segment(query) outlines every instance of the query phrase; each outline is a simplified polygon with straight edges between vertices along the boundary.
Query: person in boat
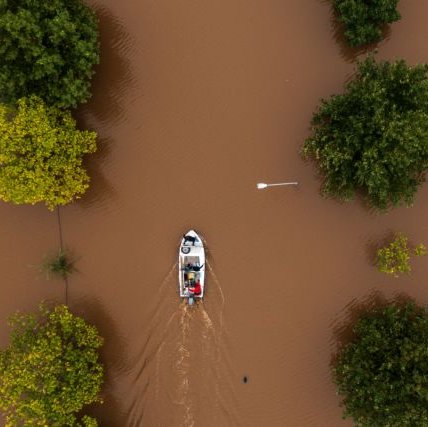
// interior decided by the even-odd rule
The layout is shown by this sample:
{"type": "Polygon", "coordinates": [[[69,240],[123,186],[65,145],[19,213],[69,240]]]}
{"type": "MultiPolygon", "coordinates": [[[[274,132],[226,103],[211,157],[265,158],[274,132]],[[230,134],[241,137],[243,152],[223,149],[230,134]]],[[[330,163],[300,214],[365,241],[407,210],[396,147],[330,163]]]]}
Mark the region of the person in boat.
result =
{"type": "Polygon", "coordinates": [[[189,263],[185,265],[184,270],[185,272],[189,272],[193,270],[193,265],[189,263]]]}
{"type": "Polygon", "coordinates": [[[184,287],[187,287],[192,286],[195,280],[195,274],[192,270],[190,266],[187,270],[185,266],[184,271],[184,276],[183,274],[184,282],[184,287]]]}
{"type": "Polygon", "coordinates": [[[197,282],[192,286],[188,288],[192,295],[199,296],[202,292],[202,288],[199,280],[197,280],[197,282]]]}
{"type": "Polygon", "coordinates": [[[196,237],[188,235],[183,235],[184,243],[185,245],[188,241],[189,242],[194,246],[197,239],[196,237]]]}
{"type": "Polygon", "coordinates": [[[204,264],[200,265],[202,266],[194,265],[192,266],[192,270],[195,272],[199,272],[202,268],[204,264]]]}

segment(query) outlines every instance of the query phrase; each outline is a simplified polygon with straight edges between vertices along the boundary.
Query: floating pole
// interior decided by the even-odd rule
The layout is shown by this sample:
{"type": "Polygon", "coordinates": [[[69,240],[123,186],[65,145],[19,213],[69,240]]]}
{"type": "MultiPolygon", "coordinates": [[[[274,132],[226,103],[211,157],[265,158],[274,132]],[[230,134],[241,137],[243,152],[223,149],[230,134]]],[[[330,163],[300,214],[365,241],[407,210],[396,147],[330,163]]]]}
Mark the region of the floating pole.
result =
{"type": "Polygon", "coordinates": [[[257,183],[257,189],[264,189],[268,187],[279,186],[285,186],[294,185],[298,185],[298,182],[284,182],[282,183],[273,183],[269,184],[265,183],[257,183]]]}

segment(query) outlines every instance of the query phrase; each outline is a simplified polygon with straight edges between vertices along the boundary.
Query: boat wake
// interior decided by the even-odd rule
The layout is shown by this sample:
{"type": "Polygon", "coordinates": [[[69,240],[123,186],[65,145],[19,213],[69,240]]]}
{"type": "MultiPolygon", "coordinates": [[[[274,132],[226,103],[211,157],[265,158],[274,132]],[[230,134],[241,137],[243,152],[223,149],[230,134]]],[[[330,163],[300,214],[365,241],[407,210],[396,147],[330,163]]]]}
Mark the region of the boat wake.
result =
{"type": "Polygon", "coordinates": [[[176,280],[177,262],[170,270],[158,288],[159,296],[151,312],[151,319],[146,329],[146,340],[134,363],[135,391],[130,394],[141,397],[130,408],[127,426],[148,425],[177,425],[191,427],[196,424],[196,420],[203,419],[204,408],[210,406],[213,419],[204,421],[206,425],[223,425],[233,421],[235,425],[239,425],[238,417],[231,408],[235,403],[223,399],[224,392],[233,387],[231,366],[225,352],[223,314],[225,299],[220,283],[212,268],[211,264],[207,261],[207,291],[205,299],[190,307],[185,300],[178,301],[176,280]],[[159,419],[160,413],[163,418],[159,419]]]}
{"type": "Polygon", "coordinates": [[[165,365],[170,359],[171,354],[164,351],[165,348],[172,351],[176,355],[176,359],[173,363],[173,373],[168,372],[169,378],[176,376],[176,381],[171,381],[168,391],[172,404],[182,408],[182,425],[190,427],[194,426],[194,422],[192,408],[192,402],[189,396],[189,380],[188,375],[190,367],[190,358],[191,354],[187,346],[190,321],[189,306],[183,301],[180,305],[178,310],[173,313],[166,325],[164,332],[164,336],[168,337],[168,331],[172,322],[175,318],[179,319],[180,332],[177,340],[167,339],[160,344],[159,348],[154,357],[155,369],[154,377],[155,381],[155,389],[154,402],[158,402],[158,399],[165,400],[165,384],[161,388],[161,383],[165,382],[163,376],[167,373],[165,365]],[[175,348],[172,348],[173,341],[175,341],[175,348]],[[175,387],[170,386],[175,383],[175,387]]]}
{"type": "Polygon", "coordinates": [[[219,318],[220,330],[221,332],[223,329],[223,314],[225,302],[225,298],[220,282],[211,265],[209,261],[206,261],[210,279],[212,279],[212,284],[215,285],[211,287],[211,293],[214,294],[212,298],[220,302],[220,307],[218,311],[219,318]]]}

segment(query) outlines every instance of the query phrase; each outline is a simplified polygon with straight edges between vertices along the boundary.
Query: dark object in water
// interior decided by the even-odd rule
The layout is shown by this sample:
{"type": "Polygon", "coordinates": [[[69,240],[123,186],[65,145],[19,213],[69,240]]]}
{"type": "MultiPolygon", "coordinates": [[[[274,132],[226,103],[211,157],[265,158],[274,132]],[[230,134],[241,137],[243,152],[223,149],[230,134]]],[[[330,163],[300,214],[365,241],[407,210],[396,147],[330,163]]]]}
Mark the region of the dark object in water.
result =
{"type": "Polygon", "coordinates": [[[248,382],[248,378],[249,377],[245,376],[243,378],[243,383],[247,383],[248,382]]]}

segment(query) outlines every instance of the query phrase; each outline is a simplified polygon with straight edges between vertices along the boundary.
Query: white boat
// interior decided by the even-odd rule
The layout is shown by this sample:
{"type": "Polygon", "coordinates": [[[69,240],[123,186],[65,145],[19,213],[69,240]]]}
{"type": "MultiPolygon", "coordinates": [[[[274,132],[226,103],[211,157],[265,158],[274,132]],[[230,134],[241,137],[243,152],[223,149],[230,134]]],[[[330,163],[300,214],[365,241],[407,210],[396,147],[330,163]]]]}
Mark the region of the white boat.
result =
{"type": "Polygon", "coordinates": [[[202,299],[204,295],[205,281],[205,251],[201,237],[193,230],[189,230],[182,238],[179,250],[179,294],[181,298],[187,298],[189,305],[193,304],[196,299],[202,299]],[[197,289],[199,283],[202,291],[198,294],[195,293],[191,290],[197,289]]]}

